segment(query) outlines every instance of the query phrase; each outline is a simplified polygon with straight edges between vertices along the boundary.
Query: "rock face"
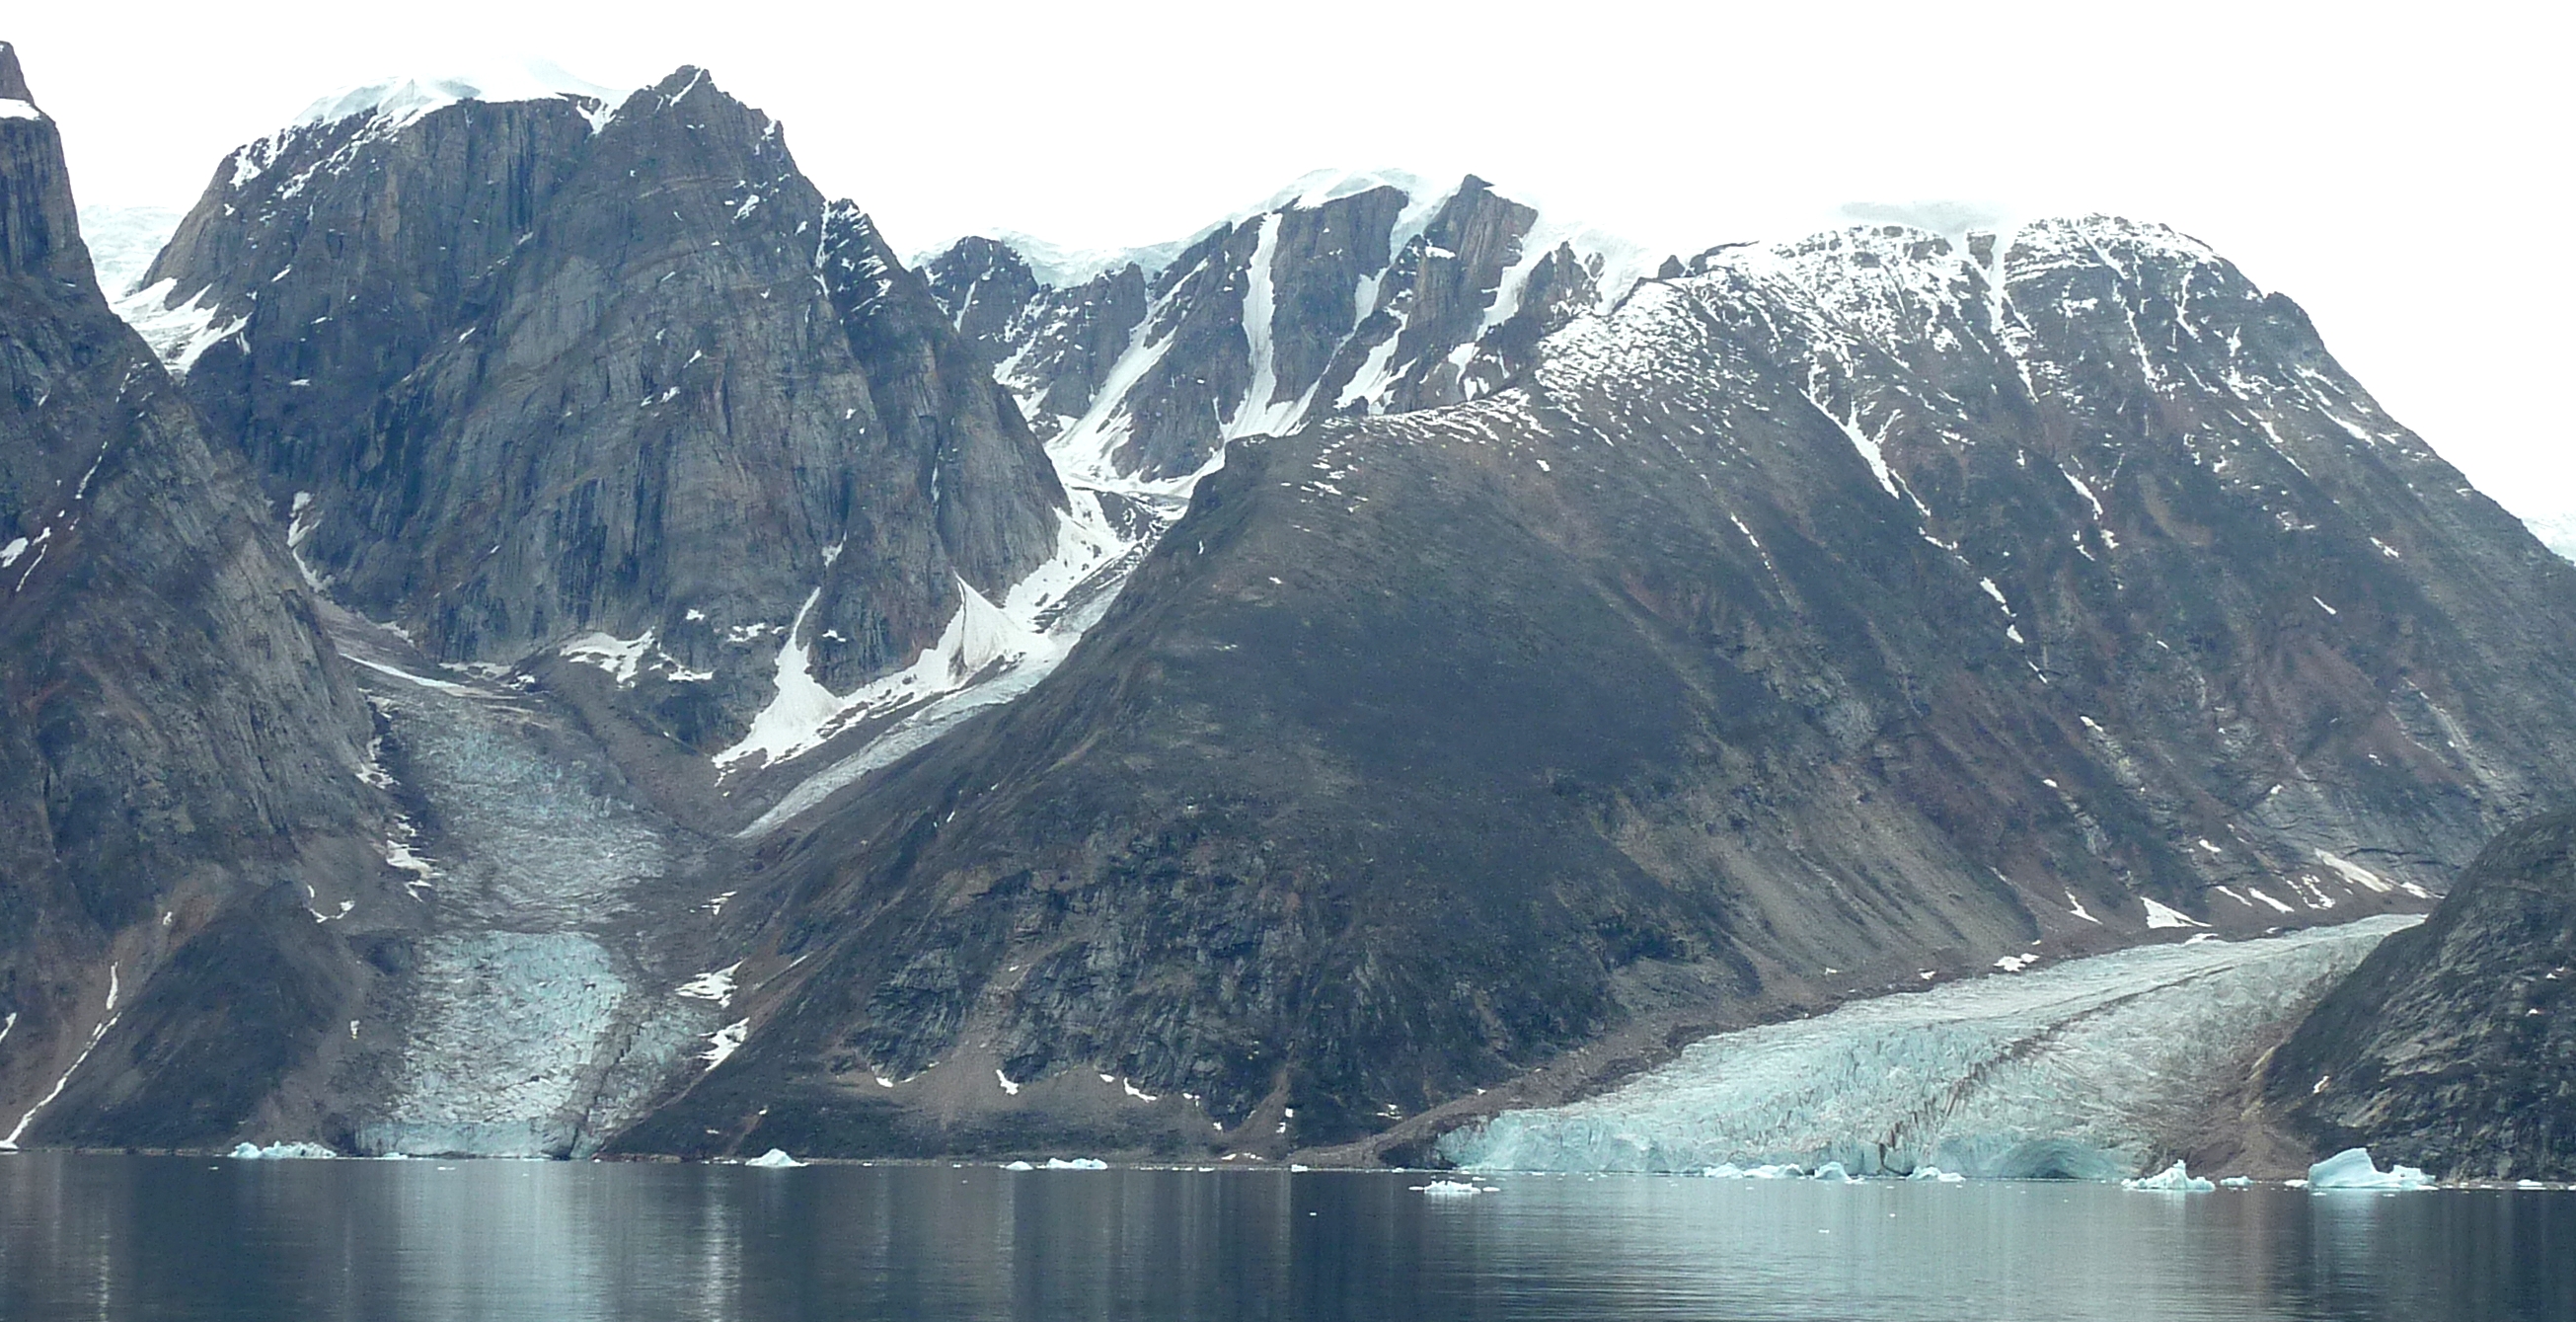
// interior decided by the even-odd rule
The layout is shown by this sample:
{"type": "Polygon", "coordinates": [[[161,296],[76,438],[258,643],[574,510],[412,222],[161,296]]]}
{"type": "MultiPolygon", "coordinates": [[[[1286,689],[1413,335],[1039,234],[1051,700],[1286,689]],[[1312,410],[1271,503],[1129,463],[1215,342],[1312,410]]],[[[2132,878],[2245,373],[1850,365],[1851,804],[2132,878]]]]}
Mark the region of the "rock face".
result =
{"type": "Polygon", "coordinates": [[[317,629],[313,605],[237,463],[210,448],[195,414],[140,337],[112,314],[92,277],[53,120],[36,109],[11,48],[0,43],[0,688],[10,708],[0,734],[0,1137],[14,1143],[219,1143],[294,1075],[323,1067],[331,1028],[361,993],[366,975],[335,930],[352,908],[375,913],[394,902],[382,798],[364,783],[372,718],[317,629]]]}
{"type": "Polygon", "coordinates": [[[1633,247],[1543,219],[1472,175],[1443,193],[1407,176],[1310,177],[1255,213],[1217,225],[1151,270],[1135,262],[1116,263],[1076,285],[1052,287],[1008,243],[970,236],[924,264],[925,279],[961,333],[984,347],[1035,427],[1074,470],[1168,482],[1203,469],[1228,438],[1285,431],[1325,415],[1404,411],[1481,397],[1529,366],[1538,338],[1623,292],[1643,270],[1633,247]]]}
{"type": "MultiPolygon", "coordinates": [[[[1525,383],[1424,412],[1339,418],[1229,452],[1084,645],[1029,696],[863,784],[763,851],[721,938],[743,957],[745,1046],[622,1143],[661,1150],[932,1151],[1017,1139],[1281,1149],[1350,1140],[1659,1016],[1732,1016],[2201,928],[2240,934],[2425,905],[2501,822],[2576,790],[2576,574],[2373,403],[2327,354],[2297,307],[2164,228],[2094,217],[1951,241],[1896,227],[1709,253],[1544,340],[1525,383]]],[[[1155,279],[1145,344],[1196,344],[1178,289],[1286,244],[1302,208],[1216,232],[1155,279]]],[[[1145,476],[1196,462],[1156,440],[1150,396],[1129,391],[1068,425],[1145,476]]],[[[1254,382],[1243,409],[1305,396],[1276,315],[1249,364],[1216,332],[1188,376],[1254,382]]],[[[1332,214],[1365,236],[1394,201],[1358,193],[1332,214]]],[[[1414,316],[1437,319],[1445,296],[1418,283],[1414,316]]]]}
{"type": "Polygon", "coordinates": [[[2268,1104],[2318,1154],[2367,1145],[2383,1158],[2420,1166],[2445,1179],[2576,1179],[2576,954],[2576,811],[2560,811],[2515,826],[2483,850],[2425,924],[2391,938],[2322,1001],[2271,1059],[2264,1080],[2268,1104]]]}
{"type": "Polygon", "coordinates": [[[621,712],[703,755],[735,747],[762,711],[805,682],[839,693],[913,662],[980,594],[997,600],[1057,552],[1065,500],[1044,455],[986,368],[854,208],[826,203],[796,169],[777,125],[688,68],[612,107],[582,96],[392,108],[341,104],[231,155],[145,279],[192,400],[250,460],[313,576],[354,611],[401,626],[437,661],[505,667],[557,652],[611,672],[621,712]]]}

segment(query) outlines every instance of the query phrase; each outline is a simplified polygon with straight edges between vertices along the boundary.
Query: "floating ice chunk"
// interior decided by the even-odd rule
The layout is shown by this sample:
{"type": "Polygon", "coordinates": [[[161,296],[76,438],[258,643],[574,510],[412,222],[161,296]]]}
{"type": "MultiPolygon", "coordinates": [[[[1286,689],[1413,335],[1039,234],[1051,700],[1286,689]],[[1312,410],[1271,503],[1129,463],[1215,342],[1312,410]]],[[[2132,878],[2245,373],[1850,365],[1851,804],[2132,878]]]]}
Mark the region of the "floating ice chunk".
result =
{"type": "Polygon", "coordinates": [[[1724,1163],[1704,1168],[1701,1172],[1702,1177],[1716,1179],[1737,1179],[1746,1178],[1747,1174],[1743,1168],[1732,1163],[1724,1163]]]}
{"type": "Polygon", "coordinates": [[[2435,1187],[2435,1182],[2420,1169],[2396,1164],[2386,1171],[2380,1171],[2366,1146],[2344,1150],[2311,1167],[2306,1185],[2315,1190],[2415,1190],[2435,1187]]]}
{"type": "Polygon", "coordinates": [[[1105,1170],[1109,1167],[1105,1161],[1088,1158],[1063,1159],[1050,1157],[1044,1169],[1051,1170],[1105,1170]]]}
{"type": "Polygon", "coordinates": [[[1910,1181],[1923,1181],[1943,1183],[1964,1183],[1967,1178],[1964,1174],[1945,1171],[1937,1166],[1928,1165],[1917,1168],[1905,1177],[1910,1181]]]}
{"type": "Polygon", "coordinates": [[[239,1143],[230,1155],[235,1160],[334,1159],[340,1155],[332,1148],[311,1142],[295,1141],[271,1143],[265,1147],[247,1142],[239,1143]]]}
{"type": "Polygon", "coordinates": [[[1422,1186],[1407,1186],[1411,1190],[1435,1197],[1465,1197],[1487,1192],[1499,1192],[1496,1188],[1478,1186],[1471,1182],[1454,1181],[1442,1179],[1422,1186]]]}
{"type": "Polygon", "coordinates": [[[773,1148],[759,1157],[746,1160],[743,1164],[750,1167],[770,1169],[801,1168],[809,1164],[794,1158],[781,1149],[773,1148]]]}
{"type": "Polygon", "coordinates": [[[2169,1167],[2155,1175],[2121,1180],[2122,1187],[2131,1190],[2190,1193],[2215,1191],[2216,1185],[2207,1179],[2190,1176],[2183,1160],[2177,1160],[2169,1167]]]}
{"type": "Polygon", "coordinates": [[[2252,1186],[2253,1181],[2250,1177],[2242,1176],[2230,1176],[2222,1179],[2218,1182],[2222,1187],[2233,1188],[2246,1188],[2252,1186]]]}
{"type": "Polygon", "coordinates": [[[1851,1176],[1843,1164],[1838,1161],[1828,1161],[1815,1170],[1810,1178],[1821,1181],[1855,1182],[1855,1177],[1851,1176]]]}
{"type": "Polygon", "coordinates": [[[1016,1160],[1003,1166],[1003,1170],[1017,1172],[1028,1172],[1036,1169],[1032,1164],[1024,1160],[1016,1160]]]}
{"type": "Polygon", "coordinates": [[[1764,1164],[1745,1170],[1743,1174],[1745,1178],[1766,1180],[1799,1179],[1807,1177],[1805,1168],[1794,1164],[1764,1164]]]}

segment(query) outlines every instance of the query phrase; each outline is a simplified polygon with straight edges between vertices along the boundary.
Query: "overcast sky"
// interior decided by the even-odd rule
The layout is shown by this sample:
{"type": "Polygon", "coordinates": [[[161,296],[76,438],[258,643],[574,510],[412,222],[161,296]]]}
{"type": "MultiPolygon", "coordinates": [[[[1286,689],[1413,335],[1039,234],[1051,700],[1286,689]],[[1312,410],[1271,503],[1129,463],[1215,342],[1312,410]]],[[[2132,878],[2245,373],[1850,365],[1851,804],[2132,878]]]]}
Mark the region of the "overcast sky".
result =
{"type": "Polygon", "coordinates": [[[1584,0],[1553,4],[1324,0],[1265,3],[660,3],[146,3],[17,5],[0,25],[66,140],[83,203],[188,205],[226,149],[281,124],[325,91],[397,72],[438,73],[541,55],[596,83],[635,86],[687,62],[784,122],[799,162],[827,193],[853,197],[910,249],[980,228],[1010,228],[1076,246],[1140,245],[1181,235],[1319,166],[1484,174],[1506,192],[1673,251],[1813,230],[1870,207],[2011,215],[2106,211],[2167,222],[2214,244],[2259,283],[2303,303],[2336,353],[2391,410],[2518,513],[2576,515],[2576,440],[2558,395],[2576,345],[2564,199],[2576,155],[2565,6],[2204,3],[1695,4],[1584,0]]]}

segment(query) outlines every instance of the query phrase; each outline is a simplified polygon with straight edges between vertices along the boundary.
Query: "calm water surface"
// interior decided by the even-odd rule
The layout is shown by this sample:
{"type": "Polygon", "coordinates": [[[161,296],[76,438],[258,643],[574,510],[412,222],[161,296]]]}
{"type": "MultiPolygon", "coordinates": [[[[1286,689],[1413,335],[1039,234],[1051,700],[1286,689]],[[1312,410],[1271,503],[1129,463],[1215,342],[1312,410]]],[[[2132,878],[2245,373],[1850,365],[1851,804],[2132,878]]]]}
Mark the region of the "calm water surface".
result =
{"type": "Polygon", "coordinates": [[[2181,1197],[2056,1184],[1832,1185],[1642,1177],[1499,1177],[1499,1194],[1443,1201],[1407,1190],[1422,1178],[1378,1173],[1009,1172],[940,1166],[747,1168],[482,1162],[271,1162],[30,1154],[0,1158],[0,1319],[541,1319],[547,1322],[772,1319],[1794,1319],[2388,1319],[2406,1322],[2576,1318],[2576,1193],[2444,1191],[2391,1196],[2258,1190],[2181,1197]]]}

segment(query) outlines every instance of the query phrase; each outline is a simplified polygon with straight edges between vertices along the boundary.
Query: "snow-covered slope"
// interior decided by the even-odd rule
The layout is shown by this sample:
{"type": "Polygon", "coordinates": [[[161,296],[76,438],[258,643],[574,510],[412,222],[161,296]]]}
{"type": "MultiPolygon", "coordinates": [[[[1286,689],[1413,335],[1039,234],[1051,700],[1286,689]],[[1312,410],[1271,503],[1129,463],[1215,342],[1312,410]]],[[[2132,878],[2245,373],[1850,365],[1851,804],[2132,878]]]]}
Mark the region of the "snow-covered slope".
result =
{"type": "Polygon", "coordinates": [[[2212,1096],[2243,1077],[2242,1054],[2414,917],[2389,916],[2237,943],[2208,938],[2132,949],[2029,971],[2003,971],[1927,991],[1865,1000],[1817,1017],[1710,1037],[1614,1092],[1569,1106],[1508,1113],[1443,1138],[1442,1153],[1471,1170],[1694,1172],[1713,1167],[1840,1163],[1853,1175],[1907,1174],[1926,1166],[1974,1177],[2117,1179],[2140,1174],[2212,1096]]]}
{"type": "Polygon", "coordinates": [[[326,125],[360,113],[384,120],[389,128],[407,124],[432,111],[465,100],[500,102],[570,98],[587,103],[603,118],[623,98],[626,89],[614,89],[579,78],[550,61],[534,58],[480,69],[396,74],[336,90],[312,101],[292,122],[296,126],[326,125]]]}

